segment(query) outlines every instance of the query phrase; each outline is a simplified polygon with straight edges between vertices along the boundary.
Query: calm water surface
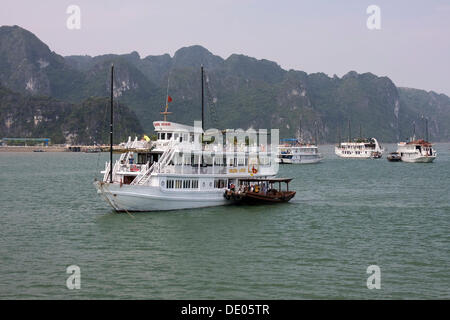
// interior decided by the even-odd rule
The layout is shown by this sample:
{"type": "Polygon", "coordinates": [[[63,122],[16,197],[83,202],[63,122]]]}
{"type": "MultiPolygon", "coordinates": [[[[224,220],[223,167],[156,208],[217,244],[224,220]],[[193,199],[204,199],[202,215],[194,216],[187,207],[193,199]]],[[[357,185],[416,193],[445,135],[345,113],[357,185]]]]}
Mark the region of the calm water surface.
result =
{"type": "Polygon", "coordinates": [[[450,299],[450,144],[436,144],[439,158],[432,164],[389,163],[385,158],[378,160],[343,160],[334,156],[332,146],[321,146],[325,159],[320,165],[282,166],[279,175],[294,177],[291,187],[298,192],[292,203],[275,206],[241,207],[222,207],[154,213],[116,214],[97,196],[92,183],[107,158],[108,154],[58,153],[0,153],[0,298],[39,299],[102,299],[106,298],[165,299],[389,299],[393,298],[410,299],[450,299]],[[74,264],[81,268],[81,290],[68,290],[66,286],[66,267],[74,264]],[[366,268],[373,263],[381,267],[381,290],[368,290],[366,268]]]}

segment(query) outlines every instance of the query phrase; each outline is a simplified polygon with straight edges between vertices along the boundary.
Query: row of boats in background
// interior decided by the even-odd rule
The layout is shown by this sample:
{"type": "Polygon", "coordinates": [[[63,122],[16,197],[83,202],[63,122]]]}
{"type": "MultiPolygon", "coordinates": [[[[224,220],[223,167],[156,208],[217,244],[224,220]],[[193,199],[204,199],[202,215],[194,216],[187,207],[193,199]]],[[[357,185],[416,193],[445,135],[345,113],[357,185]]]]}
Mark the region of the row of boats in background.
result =
{"type": "MultiPolygon", "coordinates": [[[[415,163],[428,163],[434,161],[437,155],[431,144],[428,140],[428,121],[425,117],[425,139],[416,139],[415,121],[413,124],[413,133],[409,141],[398,143],[396,152],[392,152],[387,156],[387,160],[393,162],[401,161],[415,163]]],[[[338,127],[339,142],[335,147],[335,154],[342,158],[371,159],[378,159],[382,157],[386,150],[381,145],[376,138],[363,138],[361,124],[359,138],[351,139],[351,125],[349,120],[348,125],[348,142],[341,142],[340,129],[338,127]]],[[[278,154],[278,162],[284,164],[296,164],[317,163],[321,161],[322,157],[316,144],[304,143],[301,137],[301,128],[300,131],[300,139],[281,139],[278,154]]],[[[316,135],[315,141],[318,140],[316,135]]]]}
{"type": "MultiPolygon", "coordinates": [[[[397,151],[389,153],[386,160],[394,162],[399,161],[417,163],[427,163],[431,162],[436,158],[437,154],[433,148],[431,143],[422,139],[415,139],[415,137],[407,142],[401,142],[397,144],[397,151]]],[[[341,143],[335,147],[335,154],[344,158],[373,158],[375,159],[383,157],[385,150],[375,138],[371,138],[369,139],[358,139],[353,142],[349,142],[341,143]]]]}
{"type": "MultiPolygon", "coordinates": [[[[320,162],[323,158],[316,144],[302,143],[297,139],[282,139],[277,157],[277,161],[282,164],[307,164],[320,162]]],[[[418,163],[427,163],[431,162],[436,158],[437,154],[433,148],[431,143],[423,139],[416,139],[414,136],[410,141],[398,143],[396,152],[388,153],[387,160],[394,162],[400,161],[418,163]]],[[[386,151],[375,138],[358,138],[353,141],[345,142],[340,142],[335,148],[335,154],[341,158],[372,159],[380,159],[386,151]]]]}

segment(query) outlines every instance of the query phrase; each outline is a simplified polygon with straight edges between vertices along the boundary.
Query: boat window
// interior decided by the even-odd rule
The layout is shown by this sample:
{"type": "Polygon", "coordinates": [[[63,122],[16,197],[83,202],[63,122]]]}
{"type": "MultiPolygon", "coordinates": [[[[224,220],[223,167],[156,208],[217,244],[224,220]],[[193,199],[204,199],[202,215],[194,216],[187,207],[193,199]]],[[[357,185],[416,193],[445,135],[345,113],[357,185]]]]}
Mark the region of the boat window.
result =
{"type": "Polygon", "coordinates": [[[212,157],[210,155],[206,155],[206,153],[203,157],[204,164],[206,164],[208,166],[212,166],[212,157]]]}
{"type": "Polygon", "coordinates": [[[175,133],[174,136],[174,140],[178,140],[179,134],[175,133]]]}
{"type": "Polygon", "coordinates": [[[175,180],[175,188],[180,189],[178,188],[182,188],[182,180],[175,180]]]}
{"type": "Polygon", "coordinates": [[[226,180],[224,179],[215,179],[214,182],[214,188],[225,188],[226,186],[226,180]]]}
{"type": "Polygon", "coordinates": [[[197,189],[198,187],[198,180],[192,180],[192,188],[193,188],[197,189]]]}
{"type": "Polygon", "coordinates": [[[147,162],[147,154],[143,153],[138,153],[138,157],[137,164],[146,164],[147,162]]]}
{"type": "Polygon", "coordinates": [[[167,140],[170,140],[172,136],[172,133],[167,133],[167,140]]]}
{"type": "Polygon", "coordinates": [[[166,134],[165,133],[161,133],[161,140],[165,140],[165,136],[166,134]]]}
{"type": "Polygon", "coordinates": [[[182,154],[177,153],[177,155],[176,153],[173,159],[174,164],[177,165],[182,165],[182,159],[183,161],[182,154]]]}
{"type": "Polygon", "coordinates": [[[199,156],[197,155],[191,155],[191,165],[193,166],[197,166],[199,163],[199,156]]]}

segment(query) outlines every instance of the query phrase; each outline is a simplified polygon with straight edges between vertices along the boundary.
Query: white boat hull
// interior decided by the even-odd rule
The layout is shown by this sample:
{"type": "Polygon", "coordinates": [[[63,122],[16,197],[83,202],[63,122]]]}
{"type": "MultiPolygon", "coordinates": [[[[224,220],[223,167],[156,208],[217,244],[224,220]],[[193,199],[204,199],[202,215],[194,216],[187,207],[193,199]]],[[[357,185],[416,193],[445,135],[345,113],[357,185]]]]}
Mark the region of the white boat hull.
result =
{"type": "Polygon", "coordinates": [[[414,163],[428,163],[433,162],[436,157],[437,156],[424,156],[412,157],[408,157],[402,156],[402,158],[401,158],[403,162],[414,163]]]}
{"type": "Polygon", "coordinates": [[[187,209],[217,206],[228,205],[232,203],[223,197],[224,190],[220,189],[214,190],[170,191],[163,191],[160,187],[150,186],[122,185],[115,183],[111,184],[107,183],[96,182],[95,185],[97,191],[112,208],[117,211],[128,211],[132,212],[139,211],[159,211],[187,209]]]}
{"type": "Polygon", "coordinates": [[[278,162],[282,164],[310,164],[319,163],[322,159],[321,157],[313,156],[297,156],[297,158],[293,157],[292,159],[288,159],[278,158],[277,161],[278,162]]]}
{"type": "Polygon", "coordinates": [[[344,154],[340,152],[336,151],[335,150],[335,154],[340,157],[343,158],[361,159],[368,159],[372,157],[371,153],[369,154],[344,154]]]}

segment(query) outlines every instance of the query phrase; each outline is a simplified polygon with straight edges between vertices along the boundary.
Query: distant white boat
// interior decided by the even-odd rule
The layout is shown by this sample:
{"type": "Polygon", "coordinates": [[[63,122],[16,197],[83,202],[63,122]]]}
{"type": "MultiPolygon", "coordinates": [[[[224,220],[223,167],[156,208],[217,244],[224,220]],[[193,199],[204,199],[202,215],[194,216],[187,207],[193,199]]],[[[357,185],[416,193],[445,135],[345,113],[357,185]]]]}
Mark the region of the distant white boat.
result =
{"type": "Polygon", "coordinates": [[[301,143],[296,139],[284,139],[283,142],[289,141],[295,143],[290,143],[279,145],[278,152],[277,161],[282,164],[309,164],[321,162],[322,158],[317,146],[313,144],[305,144],[301,143]]]}
{"type": "Polygon", "coordinates": [[[428,163],[434,161],[438,153],[432,148],[432,144],[422,139],[420,140],[415,140],[408,142],[402,142],[398,143],[397,153],[399,153],[402,161],[406,162],[421,163],[428,163]]]}
{"type": "Polygon", "coordinates": [[[352,142],[343,142],[335,147],[335,154],[340,157],[345,158],[381,158],[384,150],[379,143],[374,137],[369,139],[357,139],[352,142]]]}

